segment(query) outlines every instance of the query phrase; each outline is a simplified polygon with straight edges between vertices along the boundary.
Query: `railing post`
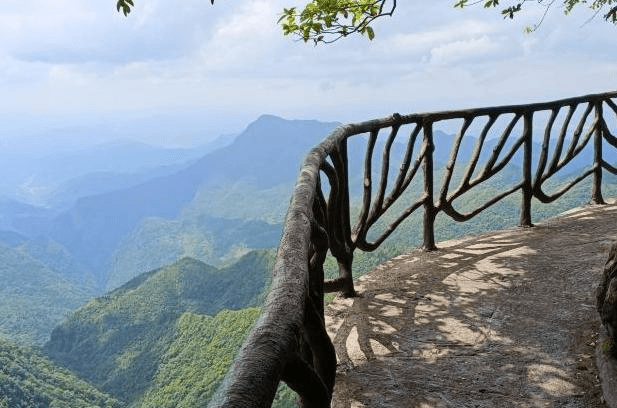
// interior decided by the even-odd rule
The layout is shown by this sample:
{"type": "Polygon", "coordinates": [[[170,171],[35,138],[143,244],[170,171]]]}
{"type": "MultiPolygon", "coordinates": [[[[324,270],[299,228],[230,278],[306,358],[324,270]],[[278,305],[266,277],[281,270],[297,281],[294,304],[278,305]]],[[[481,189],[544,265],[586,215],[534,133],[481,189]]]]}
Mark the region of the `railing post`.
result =
{"type": "Polygon", "coordinates": [[[437,249],[435,244],[434,229],[434,223],[436,215],[436,211],[434,206],[433,187],[433,157],[434,147],[432,127],[432,119],[425,119],[423,123],[423,150],[425,154],[423,162],[424,184],[424,198],[423,243],[422,248],[426,251],[432,251],[437,249]]]}
{"type": "Polygon", "coordinates": [[[351,254],[342,259],[337,258],[337,262],[339,270],[339,277],[343,280],[343,284],[340,290],[344,297],[353,297],[357,296],[354,286],[353,281],[352,269],[353,259],[353,251],[351,254]]]}
{"type": "Polygon", "coordinates": [[[601,190],[602,174],[602,144],[603,140],[602,127],[603,117],[602,104],[602,100],[595,100],[594,105],[596,115],[595,119],[594,140],[594,176],[590,203],[595,204],[605,204],[603,199],[601,190]]]}
{"type": "Polygon", "coordinates": [[[524,151],[522,171],[523,175],[522,198],[519,225],[521,227],[533,227],[531,216],[531,201],[533,196],[532,181],[532,157],[533,135],[532,129],[533,115],[533,111],[526,111],[523,116],[524,122],[523,137],[524,141],[523,146],[524,151]]]}

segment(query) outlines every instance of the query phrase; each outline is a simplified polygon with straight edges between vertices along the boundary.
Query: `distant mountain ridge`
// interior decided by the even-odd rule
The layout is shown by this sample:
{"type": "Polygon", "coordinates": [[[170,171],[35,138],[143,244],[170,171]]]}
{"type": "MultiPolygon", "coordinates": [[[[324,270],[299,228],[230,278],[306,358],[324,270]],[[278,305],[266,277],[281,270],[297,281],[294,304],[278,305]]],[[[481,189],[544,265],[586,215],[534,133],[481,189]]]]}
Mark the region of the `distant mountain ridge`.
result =
{"type": "Polygon", "coordinates": [[[63,185],[75,185],[74,181],[92,174],[101,173],[111,174],[140,175],[147,178],[148,173],[166,168],[170,171],[181,169],[188,163],[198,159],[209,152],[232,141],[227,135],[197,148],[164,148],[128,140],[118,140],[80,150],[40,157],[31,157],[27,155],[13,156],[5,153],[0,155],[9,169],[0,182],[0,194],[33,204],[49,207],[61,201],[63,185]]]}
{"type": "Polygon", "coordinates": [[[173,262],[183,257],[193,257],[200,260],[216,259],[221,261],[217,265],[233,262],[245,253],[253,249],[267,249],[276,247],[280,238],[281,224],[269,224],[260,220],[234,219],[223,219],[201,215],[193,218],[174,220],[167,220],[160,218],[148,218],[138,224],[129,235],[120,242],[119,249],[114,252],[106,283],[106,290],[117,288],[128,280],[140,274],[173,262]]]}
{"type": "MultiPolygon", "coordinates": [[[[253,249],[272,248],[277,245],[280,235],[280,223],[301,159],[306,151],[337,124],[325,124],[315,121],[290,121],[266,115],[256,123],[248,127],[245,136],[228,147],[231,137],[219,141],[223,148],[204,157],[179,173],[169,174],[139,185],[79,199],[74,208],[57,215],[55,210],[33,206],[10,199],[0,199],[0,255],[4,260],[0,273],[8,278],[3,286],[0,307],[6,310],[0,322],[0,331],[27,344],[41,344],[47,340],[50,332],[68,312],[107,290],[119,287],[140,273],[163,267],[184,257],[191,257],[220,266],[231,265],[253,249]],[[278,168],[286,166],[288,174],[281,170],[276,176],[285,179],[283,183],[261,191],[252,182],[261,175],[254,168],[259,167],[266,171],[276,151],[286,152],[278,168]],[[229,176],[244,180],[217,186],[215,180],[229,176]],[[212,215],[209,211],[212,207],[226,210],[225,217],[212,215]],[[268,220],[253,217],[263,211],[256,204],[261,205],[269,213],[268,220]],[[292,147],[278,148],[267,144],[268,139],[292,147]],[[202,184],[208,174],[217,174],[208,185],[202,184]],[[32,287],[30,291],[16,291],[17,286],[32,287]],[[226,162],[232,162],[233,172],[224,168],[226,162]],[[245,168],[240,165],[230,158],[241,158],[245,168]],[[199,191],[199,201],[194,201],[194,191],[199,191]],[[189,191],[185,194],[173,195],[174,191],[189,191]],[[234,190],[233,198],[225,193],[234,190]],[[289,157],[289,149],[296,157],[289,157]]],[[[104,184],[78,187],[72,194],[79,196],[90,189],[121,187],[114,180],[103,175],[104,184]]],[[[135,180],[123,180],[130,184],[135,180]]]]}
{"type": "MultiPolygon", "coordinates": [[[[72,286],[77,281],[87,282],[88,294],[93,286],[96,295],[120,286],[140,274],[188,257],[219,267],[230,264],[253,249],[273,248],[277,246],[287,205],[304,155],[325,137],[337,124],[306,120],[287,120],[264,114],[249,126],[229,144],[230,139],[221,141],[222,147],[194,161],[133,175],[93,174],[72,180],[74,184],[66,191],[65,197],[80,197],[72,207],[58,215],[54,210],[36,207],[11,200],[0,200],[0,227],[9,246],[19,245],[22,256],[32,260],[28,265],[39,265],[35,269],[55,274],[72,286]]],[[[456,207],[489,199],[489,193],[515,184],[520,178],[520,151],[510,165],[490,182],[458,199],[456,207]]],[[[356,205],[363,190],[363,164],[367,137],[361,136],[349,140],[351,205],[356,205]]],[[[434,131],[435,184],[438,191],[442,168],[449,158],[455,136],[434,131]]],[[[472,153],[476,140],[470,135],[463,140],[455,170],[460,171],[472,153]]],[[[498,139],[486,140],[477,171],[493,150],[498,139]]],[[[405,135],[401,133],[392,148],[393,157],[400,157],[405,149],[405,135]]],[[[385,130],[375,148],[373,171],[378,171],[385,130]]],[[[391,237],[404,243],[412,243],[409,231],[399,230],[391,237]]],[[[421,171],[412,183],[409,195],[416,194],[421,186],[421,171]]],[[[462,232],[469,224],[455,224],[447,228],[462,232]]],[[[539,144],[533,143],[534,164],[541,151],[539,144]]],[[[393,159],[390,176],[395,176],[398,163],[393,159]]],[[[583,161],[589,158],[588,151],[574,161],[583,161]]],[[[13,261],[13,274],[21,266],[13,261]]],[[[419,154],[421,134],[414,154],[419,154]]],[[[452,188],[458,183],[456,175],[451,182],[452,188]]],[[[379,176],[375,174],[373,184],[375,189],[379,176]]],[[[402,204],[393,205],[391,213],[402,204]]],[[[506,145],[501,157],[510,149],[506,145]]],[[[78,293],[72,289],[66,293],[78,293]]]]}
{"type": "MultiPolygon", "coordinates": [[[[143,217],[154,216],[172,219],[178,216],[183,208],[192,200],[202,186],[237,182],[243,180],[258,188],[266,188],[282,183],[293,183],[297,175],[301,159],[311,147],[320,141],[337,124],[312,121],[291,121],[271,116],[264,115],[252,124],[229,145],[208,154],[190,166],[172,175],[161,177],[133,187],[100,195],[79,199],[73,208],[54,219],[50,231],[51,237],[65,246],[83,262],[103,274],[111,265],[111,257],[121,239],[131,232],[143,217]]],[[[101,276],[101,284],[104,285],[105,277],[101,276]]]]}
{"type": "MultiPolygon", "coordinates": [[[[108,173],[88,175],[74,180],[76,204],[60,214],[11,201],[4,202],[13,212],[3,220],[12,228],[0,232],[0,273],[5,285],[0,294],[8,313],[1,313],[0,330],[32,334],[39,345],[55,326],[45,350],[55,359],[134,407],[178,408],[203,405],[228,366],[229,359],[242,341],[242,335],[230,333],[231,328],[245,333],[258,314],[272,271],[273,251],[252,251],[256,248],[274,248],[278,243],[284,213],[305,153],[323,139],[336,124],[313,121],[289,121],[266,114],[250,125],[233,143],[189,163],[162,168],[124,180],[108,173]],[[97,192],[82,198],[85,191],[97,192]]],[[[512,225],[520,207],[520,198],[516,193],[469,223],[455,223],[440,213],[435,228],[436,237],[461,235],[493,228],[498,224],[512,225]]],[[[354,272],[362,272],[420,242],[422,223],[420,211],[392,235],[392,240],[371,255],[357,251],[354,260],[354,272]]],[[[461,197],[455,208],[476,207],[521,178],[521,152],[517,153],[509,166],[485,184],[461,197]]],[[[361,135],[355,144],[350,142],[350,177],[353,212],[357,210],[365,174],[361,170],[367,138],[361,135]]],[[[434,132],[436,192],[455,137],[438,131],[434,132]]],[[[456,168],[459,173],[472,153],[476,139],[470,136],[463,139],[456,168]]],[[[411,201],[404,197],[379,221],[377,231],[411,201]]],[[[487,140],[478,168],[486,161],[497,141],[487,140]]],[[[373,171],[378,173],[383,139],[376,144],[373,171]]],[[[421,197],[421,169],[409,191],[421,197]]],[[[406,144],[397,142],[392,148],[393,156],[402,156],[406,144]]],[[[326,268],[329,278],[338,272],[331,257],[326,268]]],[[[541,152],[539,144],[533,143],[534,164],[541,152]]],[[[393,159],[391,176],[395,176],[398,163],[393,159]]],[[[534,218],[545,210],[534,206],[534,218]]],[[[587,151],[578,161],[590,157],[587,151]]],[[[455,175],[450,186],[458,185],[455,175]]],[[[580,198],[578,187],[572,191],[580,198]]],[[[376,188],[378,174],[373,179],[376,188]]]]}
{"type": "Polygon", "coordinates": [[[13,199],[4,197],[0,197],[0,229],[7,231],[14,231],[19,232],[23,235],[33,236],[42,235],[48,230],[48,220],[54,216],[55,212],[49,209],[32,205],[13,199]],[[38,224],[42,225],[41,231],[37,231],[35,226],[38,224]]]}
{"type": "MultiPolygon", "coordinates": [[[[103,194],[107,192],[129,188],[141,184],[150,180],[171,175],[187,167],[208,153],[231,144],[237,135],[231,134],[225,134],[201,146],[193,148],[160,148],[141,143],[121,140],[100,145],[77,157],[82,162],[90,159],[92,161],[82,168],[75,166],[77,175],[57,186],[47,199],[50,207],[67,209],[67,205],[71,205],[81,197],[103,194]],[[93,169],[86,174],[83,174],[88,168],[93,169]]],[[[66,161],[71,161],[69,156],[66,161]]]]}

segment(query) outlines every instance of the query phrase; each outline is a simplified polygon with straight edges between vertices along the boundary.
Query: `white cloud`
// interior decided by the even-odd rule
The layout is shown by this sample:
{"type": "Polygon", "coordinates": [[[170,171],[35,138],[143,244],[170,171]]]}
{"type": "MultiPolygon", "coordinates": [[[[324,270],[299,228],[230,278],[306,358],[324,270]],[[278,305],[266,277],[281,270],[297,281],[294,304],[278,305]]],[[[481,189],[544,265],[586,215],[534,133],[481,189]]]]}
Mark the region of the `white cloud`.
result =
{"type": "Polygon", "coordinates": [[[613,41],[617,28],[599,21],[580,27],[582,20],[553,13],[536,33],[524,35],[522,27],[535,19],[537,13],[513,22],[503,20],[497,12],[480,7],[454,11],[450,1],[401,3],[394,17],[377,23],[375,41],[352,37],[333,45],[316,47],[284,38],[276,22],[279,11],[297,0],[251,0],[217,1],[213,7],[205,0],[164,1],[138,0],[128,19],[115,11],[115,0],[100,0],[67,4],[42,0],[5,0],[0,11],[0,112],[63,113],[125,115],[173,111],[201,112],[221,127],[231,120],[230,130],[238,130],[238,121],[247,121],[264,112],[294,117],[311,117],[329,120],[361,120],[395,111],[407,112],[523,102],[615,89],[617,43],[613,41]]]}
{"type": "Polygon", "coordinates": [[[444,65],[458,64],[464,62],[477,62],[481,60],[485,60],[490,57],[494,58],[506,54],[506,50],[503,45],[484,35],[484,36],[467,40],[461,40],[449,42],[431,49],[431,58],[429,62],[444,65]]]}
{"type": "Polygon", "coordinates": [[[276,52],[280,50],[280,35],[276,23],[278,8],[273,5],[271,1],[261,0],[250,0],[240,4],[233,14],[223,17],[216,23],[211,37],[203,43],[199,50],[197,62],[206,74],[213,73],[236,74],[240,72],[255,75],[266,62],[276,57],[276,52]]]}
{"type": "Polygon", "coordinates": [[[479,36],[485,36],[500,31],[498,25],[479,20],[466,20],[456,24],[448,23],[421,32],[403,33],[395,34],[392,38],[391,42],[397,51],[402,51],[410,49],[417,49],[426,50],[445,42],[450,42],[462,38],[471,38],[479,36]]]}
{"type": "Polygon", "coordinates": [[[133,12],[126,18],[115,10],[115,0],[73,3],[68,8],[66,3],[36,0],[25,6],[19,2],[13,7],[1,7],[0,12],[0,29],[0,53],[28,61],[39,61],[53,63],[111,62],[120,63],[141,60],[162,60],[181,57],[192,51],[204,36],[208,36],[208,28],[214,20],[213,8],[198,0],[185,0],[180,7],[172,3],[155,0],[138,1],[133,12]]]}

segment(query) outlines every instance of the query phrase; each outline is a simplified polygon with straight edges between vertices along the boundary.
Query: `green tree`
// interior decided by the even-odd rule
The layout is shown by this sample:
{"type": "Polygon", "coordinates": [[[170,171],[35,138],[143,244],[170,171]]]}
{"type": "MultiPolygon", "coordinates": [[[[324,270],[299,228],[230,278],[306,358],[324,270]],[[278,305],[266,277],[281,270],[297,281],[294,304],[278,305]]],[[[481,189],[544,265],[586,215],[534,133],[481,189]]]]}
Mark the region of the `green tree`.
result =
{"type": "MultiPolygon", "coordinates": [[[[313,0],[301,6],[295,6],[284,8],[279,20],[284,35],[291,35],[306,42],[311,41],[315,43],[330,43],[355,33],[363,35],[372,40],[375,36],[375,32],[372,26],[373,22],[382,17],[393,15],[397,5],[396,0],[313,0]]],[[[617,0],[504,0],[501,4],[499,0],[458,0],[453,6],[460,8],[476,5],[482,5],[486,8],[499,8],[502,17],[512,19],[527,7],[529,3],[533,3],[536,7],[544,7],[544,17],[551,9],[561,4],[566,15],[570,14],[574,8],[580,5],[585,5],[593,11],[592,18],[601,13],[605,21],[617,24],[617,0]]],[[[117,9],[128,15],[134,5],[133,0],[117,0],[117,9]]],[[[539,22],[531,26],[526,27],[526,31],[533,31],[539,27],[543,18],[539,22]]],[[[210,0],[213,5],[215,0],[210,0]]]]}
{"type": "Polygon", "coordinates": [[[500,0],[459,0],[455,5],[455,7],[463,8],[467,6],[482,4],[484,8],[500,8],[500,12],[504,19],[512,19],[526,8],[530,2],[536,6],[544,9],[542,17],[537,23],[524,29],[528,32],[534,31],[539,27],[547,14],[551,9],[561,4],[565,15],[569,15],[578,6],[584,4],[588,6],[592,12],[592,18],[595,18],[598,14],[602,14],[604,20],[617,25],[617,0],[560,0],[559,2],[556,0],[506,0],[500,4],[500,0]]]}

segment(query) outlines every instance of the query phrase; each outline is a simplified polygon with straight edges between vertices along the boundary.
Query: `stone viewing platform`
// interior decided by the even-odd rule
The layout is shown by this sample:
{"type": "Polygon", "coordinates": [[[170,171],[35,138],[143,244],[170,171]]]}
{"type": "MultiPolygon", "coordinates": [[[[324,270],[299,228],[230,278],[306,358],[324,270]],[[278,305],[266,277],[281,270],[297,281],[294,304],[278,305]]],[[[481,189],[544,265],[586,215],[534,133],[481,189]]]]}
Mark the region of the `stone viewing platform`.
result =
{"type": "Polygon", "coordinates": [[[585,206],[537,223],[533,228],[514,228],[438,243],[438,252],[410,251],[383,264],[354,282],[359,298],[336,297],[325,309],[327,329],[336,349],[338,363],[332,407],[341,408],[373,407],[571,407],[592,408],[605,406],[595,355],[601,326],[596,307],[596,290],[601,278],[609,242],[617,240],[617,203],[614,199],[602,206],[585,206]]]}

